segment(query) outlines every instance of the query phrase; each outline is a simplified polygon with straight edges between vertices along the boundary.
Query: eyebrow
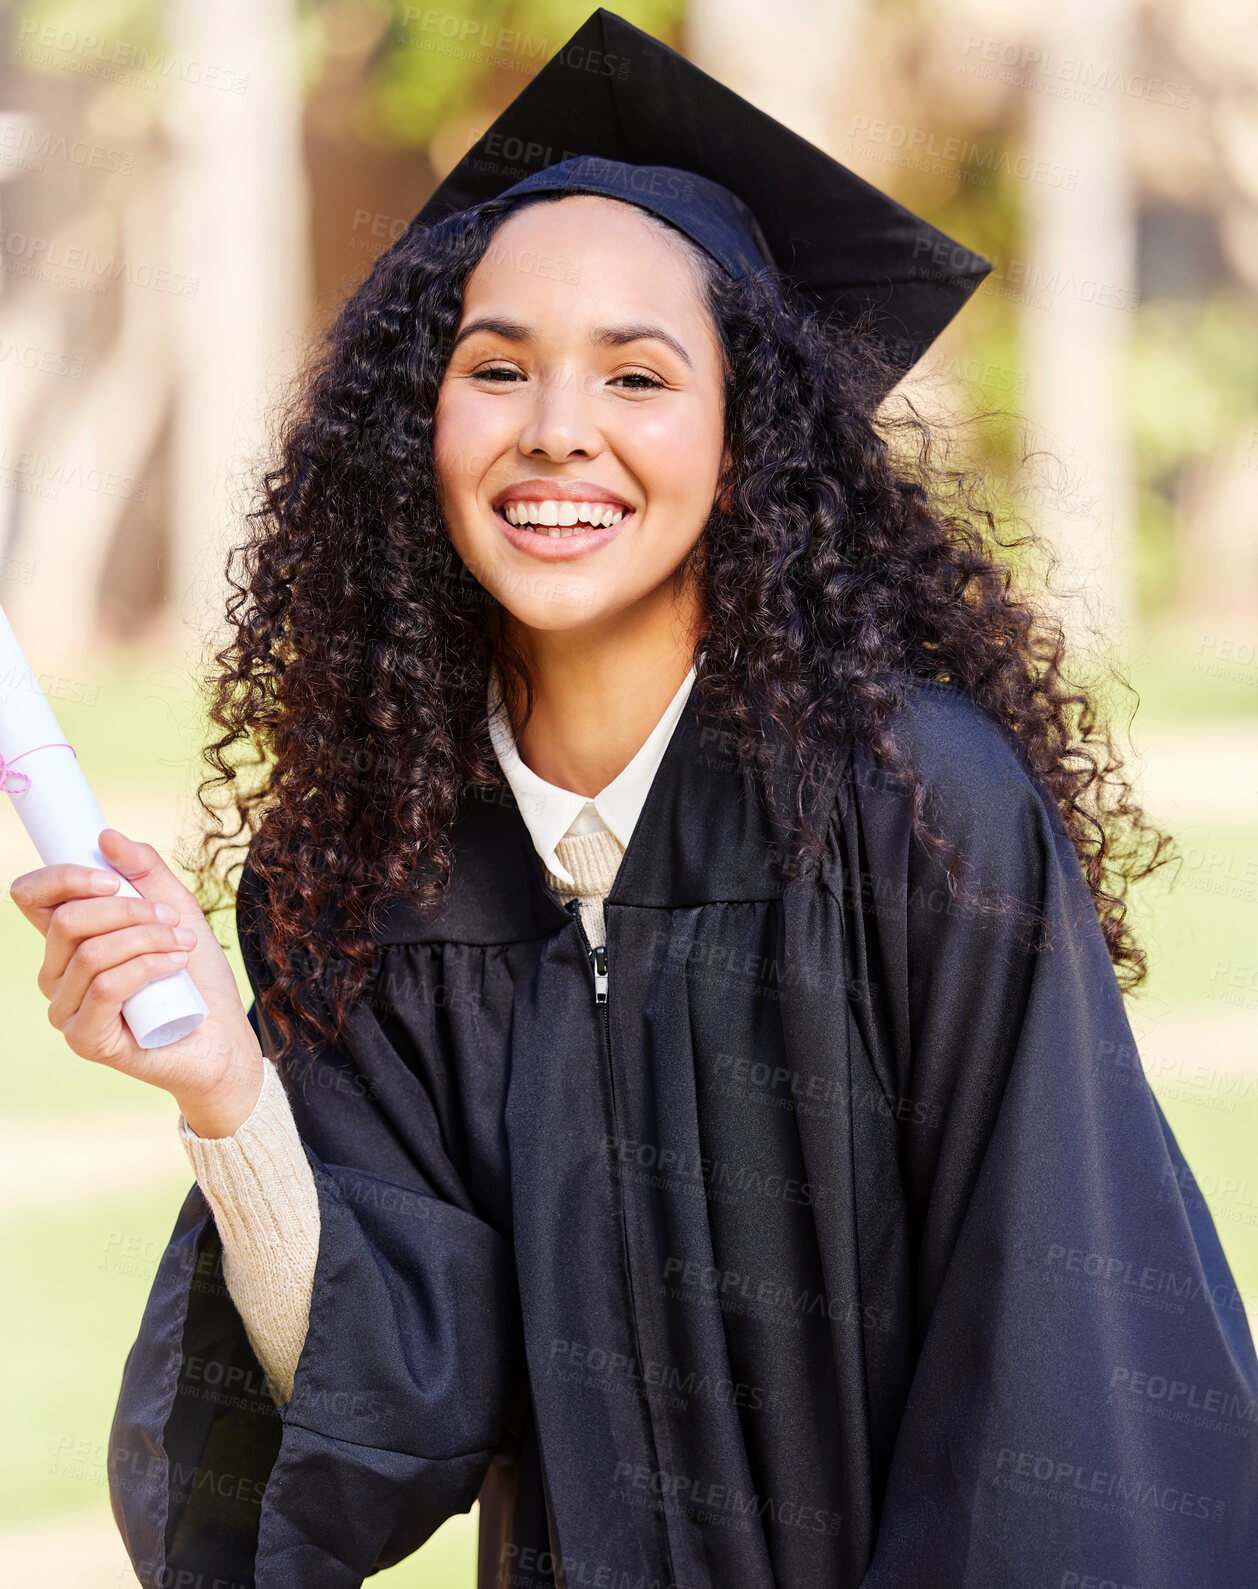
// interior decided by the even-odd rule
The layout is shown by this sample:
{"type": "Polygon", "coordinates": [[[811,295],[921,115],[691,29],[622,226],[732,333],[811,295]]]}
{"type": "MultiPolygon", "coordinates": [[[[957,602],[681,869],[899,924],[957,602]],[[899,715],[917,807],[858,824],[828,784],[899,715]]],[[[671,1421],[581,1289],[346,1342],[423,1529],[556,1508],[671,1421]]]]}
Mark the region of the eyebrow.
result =
{"type": "MultiPolygon", "coordinates": [[[[693,368],[692,361],[680,342],[660,327],[645,323],[597,327],[591,329],[589,339],[593,345],[616,347],[638,340],[654,339],[662,342],[673,350],[689,368],[693,368]]],[[[457,335],[451,349],[452,354],[464,340],[479,331],[489,331],[509,341],[532,343],[535,339],[530,328],[521,322],[486,316],[471,320],[457,335]]]]}

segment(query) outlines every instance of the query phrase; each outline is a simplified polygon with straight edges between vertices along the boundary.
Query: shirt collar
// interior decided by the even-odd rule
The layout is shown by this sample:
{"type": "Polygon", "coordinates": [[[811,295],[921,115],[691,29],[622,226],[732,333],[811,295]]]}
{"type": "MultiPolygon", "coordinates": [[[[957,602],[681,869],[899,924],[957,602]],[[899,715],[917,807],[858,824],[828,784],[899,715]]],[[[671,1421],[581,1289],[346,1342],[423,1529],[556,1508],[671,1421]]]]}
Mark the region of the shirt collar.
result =
{"type": "Polygon", "coordinates": [[[548,783],[525,764],[519,754],[505,709],[501,707],[501,682],[496,663],[491,663],[489,686],[489,727],[493,746],[534,845],[544,865],[567,885],[576,881],[558,859],[556,845],[576,823],[579,832],[597,830],[600,820],[626,848],[662,757],[693,685],[697,670],[693,665],[643,745],[622,771],[593,798],[548,783]]]}

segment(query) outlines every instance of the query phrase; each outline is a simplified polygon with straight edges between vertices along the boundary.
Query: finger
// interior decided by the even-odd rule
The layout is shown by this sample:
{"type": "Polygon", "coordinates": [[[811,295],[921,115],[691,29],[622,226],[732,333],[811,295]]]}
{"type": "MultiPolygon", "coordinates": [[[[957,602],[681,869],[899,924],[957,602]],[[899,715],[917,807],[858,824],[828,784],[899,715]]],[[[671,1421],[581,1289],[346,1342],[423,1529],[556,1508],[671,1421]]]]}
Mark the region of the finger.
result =
{"type": "Polygon", "coordinates": [[[50,998],[57,981],[64,973],[74,953],[85,940],[127,927],[160,922],[172,927],[179,923],[178,913],[169,904],[129,895],[91,899],[73,898],[53,908],[48,921],[44,959],[37,978],[40,991],[50,998]]]}
{"type": "Polygon", "coordinates": [[[119,877],[103,870],[73,863],[59,863],[44,867],[18,877],[10,886],[10,896],[26,918],[46,934],[51,913],[57,906],[72,898],[106,896],[117,891],[120,885],[119,877]]]}
{"type": "Polygon", "coordinates": [[[167,901],[181,912],[200,908],[193,894],[178,879],[152,845],[131,839],[112,828],[105,828],[97,838],[104,858],[145,897],[167,901]]]}
{"type": "Polygon", "coordinates": [[[93,975],[137,953],[193,947],[177,939],[177,924],[162,921],[157,912],[172,909],[157,902],[126,898],[114,901],[74,901],[60,907],[53,913],[42,966],[36,979],[41,992],[51,1001],[58,993],[75,998],[73,1008],[93,975]],[[92,906],[104,904],[113,913],[113,921],[93,913],[92,906]],[[76,919],[82,926],[66,925],[70,912],[77,912],[76,919]]]}
{"type": "Polygon", "coordinates": [[[49,1022],[59,1029],[73,1050],[86,1058],[111,1062],[134,1045],[134,1039],[124,1036],[126,1029],[121,1013],[122,1005],[150,982],[179,970],[187,960],[186,951],[175,954],[159,953],[141,954],[102,971],[91,979],[77,1007],[68,1010],[54,998],[49,1007],[49,1022]]]}

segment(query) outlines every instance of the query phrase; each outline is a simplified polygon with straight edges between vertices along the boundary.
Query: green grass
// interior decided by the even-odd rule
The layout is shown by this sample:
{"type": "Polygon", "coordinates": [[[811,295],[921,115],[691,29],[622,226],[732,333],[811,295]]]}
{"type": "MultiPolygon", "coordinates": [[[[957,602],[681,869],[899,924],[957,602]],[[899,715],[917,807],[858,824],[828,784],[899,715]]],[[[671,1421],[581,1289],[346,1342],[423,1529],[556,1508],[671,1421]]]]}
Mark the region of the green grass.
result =
{"type": "Polygon", "coordinates": [[[1134,730],[1138,744],[1143,727],[1178,722],[1228,721],[1258,718],[1258,645],[1240,623],[1213,625],[1185,620],[1163,620],[1117,657],[1118,671],[1137,693],[1110,684],[1099,691],[1120,725],[1125,725],[1135,707],[1134,730]]]}
{"type": "MultiPolygon", "coordinates": [[[[1231,986],[1238,967],[1258,968],[1258,825],[1220,826],[1189,823],[1169,826],[1183,860],[1168,864],[1135,886],[1130,896],[1132,928],[1150,960],[1146,984],[1133,995],[1133,1007],[1183,1006],[1199,1000],[1212,1013],[1219,1010],[1230,991],[1234,1003],[1245,991],[1231,986]]],[[[1250,997],[1258,997],[1258,983],[1250,997]]]]}
{"type": "Polygon", "coordinates": [[[1173,1082],[1155,1084],[1155,1089],[1184,1157],[1202,1189],[1237,1286],[1242,1295],[1253,1332],[1258,1336],[1258,1177],[1255,1173],[1254,1143],[1258,1140],[1258,1088],[1251,1087],[1244,1098],[1221,1099],[1232,1109],[1205,1108],[1202,1096],[1173,1082]]]}
{"type": "MultiPolygon", "coordinates": [[[[105,1450],[126,1354],[136,1334],[157,1261],[173,1227],[186,1187],[182,1182],[168,1192],[101,1205],[63,1219],[32,1219],[0,1229],[0,1259],[9,1297],[22,1297],[23,1307],[6,1309],[3,1357],[9,1368],[6,1401],[6,1437],[0,1448],[0,1527],[88,1509],[107,1509],[105,1450]]],[[[472,1589],[476,1549],[474,1512],[451,1520],[413,1558],[372,1581],[408,1589],[472,1589]]]]}
{"type": "MultiPolygon", "coordinates": [[[[67,1477],[57,1471],[77,1442],[86,1441],[98,1457],[107,1437],[126,1351],[134,1338],[157,1257],[172,1228],[182,1193],[173,1187],[170,1194],[101,1206],[65,1219],[30,1218],[0,1232],[0,1251],[8,1296],[23,1298],[22,1306],[5,1309],[4,1359],[9,1366],[6,1400],[6,1439],[0,1449],[0,1486],[8,1522],[89,1505],[95,1486],[89,1480],[67,1477]],[[128,1244],[150,1259],[145,1263],[121,1257],[128,1244]]],[[[104,1478],[99,1461],[88,1461],[87,1470],[104,1478]]]]}
{"type": "Polygon", "coordinates": [[[199,761],[203,730],[196,679],[189,666],[149,650],[120,648],[91,665],[74,670],[49,687],[50,704],[94,787],[136,776],[135,747],[142,747],[142,766],[137,770],[147,787],[184,788],[188,772],[199,761]]]}

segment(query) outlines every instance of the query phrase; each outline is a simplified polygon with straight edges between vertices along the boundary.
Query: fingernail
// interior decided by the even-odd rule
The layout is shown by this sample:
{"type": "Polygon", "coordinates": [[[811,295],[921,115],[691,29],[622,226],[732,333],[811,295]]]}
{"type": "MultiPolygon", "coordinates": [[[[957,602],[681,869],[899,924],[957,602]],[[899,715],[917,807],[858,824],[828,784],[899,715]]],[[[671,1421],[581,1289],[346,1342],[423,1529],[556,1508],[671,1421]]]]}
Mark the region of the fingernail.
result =
{"type": "Polygon", "coordinates": [[[158,920],[163,923],[173,925],[179,920],[179,914],[174,907],[164,901],[155,905],[155,914],[158,920]]]}
{"type": "Polygon", "coordinates": [[[101,870],[93,870],[90,874],[90,883],[94,891],[102,892],[113,891],[118,885],[119,879],[115,874],[101,870]]]}

